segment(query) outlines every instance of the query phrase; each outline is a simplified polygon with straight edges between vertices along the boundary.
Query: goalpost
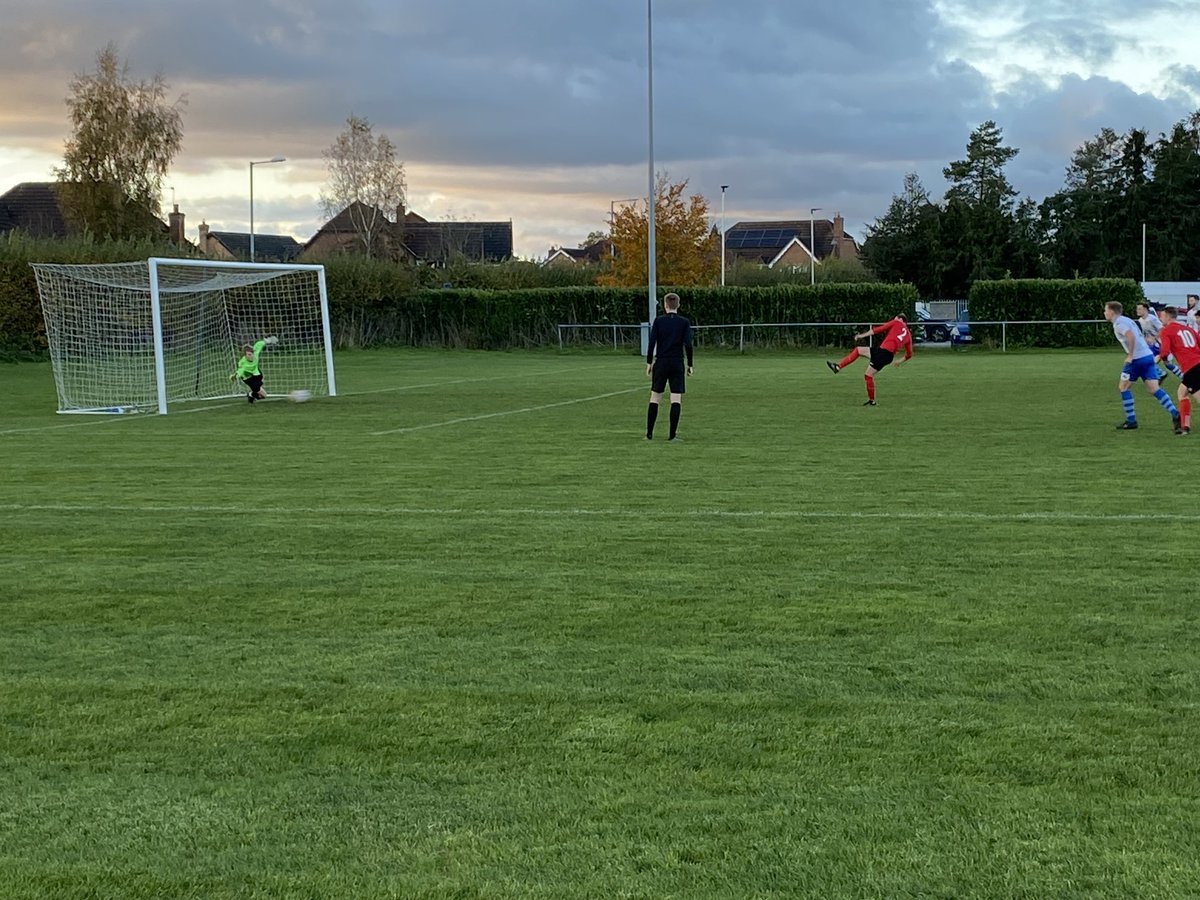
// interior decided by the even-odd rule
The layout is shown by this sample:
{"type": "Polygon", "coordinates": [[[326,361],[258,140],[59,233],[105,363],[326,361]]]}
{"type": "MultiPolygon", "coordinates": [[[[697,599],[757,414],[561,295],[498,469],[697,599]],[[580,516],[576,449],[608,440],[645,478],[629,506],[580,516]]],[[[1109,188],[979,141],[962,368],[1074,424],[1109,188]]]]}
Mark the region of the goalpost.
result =
{"type": "Polygon", "coordinates": [[[273,334],[279,342],[262,353],[260,363],[268,395],[305,389],[315,396],[336,394],[324,266],[314,265],[261,264],[150,257],[146,262],[91,265],[34,264],[57,390],[59,413],[117,413],[153,410],[166,415],[169,403],[245,396],[245,386],[230,381],[243,345],[273,334]]]}

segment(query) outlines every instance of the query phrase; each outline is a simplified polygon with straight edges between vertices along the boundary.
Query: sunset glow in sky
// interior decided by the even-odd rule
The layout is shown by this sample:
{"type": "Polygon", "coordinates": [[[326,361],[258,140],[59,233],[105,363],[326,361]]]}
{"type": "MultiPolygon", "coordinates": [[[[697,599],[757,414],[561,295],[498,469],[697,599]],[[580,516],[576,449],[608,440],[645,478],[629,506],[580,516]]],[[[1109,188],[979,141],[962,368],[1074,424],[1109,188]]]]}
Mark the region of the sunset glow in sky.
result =
{"type": "MultiPolygon", "coordinates": [[[[576,245],[588,232],[605,227],[611,201],[646,193],[646,3],[622,0],[602,5],[574,0],[294,0],[175,2],[140,0],[8,0],[0,36],[0,192],[21,181],[50,179],[68,132],[65,93],[72,75],[92,69],[97,51],[111,39],[138,79],[162,72],[175,95],[186,94],[184,147],[168,180],[193,238],[202,219],[216,230],[248,230],[248,160],[284,155],[289,162],[255,170],[255,231],[308,238],[322,223],[317,201],[325,175],[321,156],[351,113],[366,116],[396,143],[406,164],[411,208],[429,218],[513,219],[517,254],[544,258],[551,244],[576,245]]],[[[1060,187],[1072,149],[1105,126],[1164,131],[1200,106],[1200,71],[1191,63],[1200,40],[1200,11],[1176,0],[1146,0],[1135,15],[1114,0],[931,0],[861,0],[853,6],[759,0],[654,0],[656,163],[676,180],[685,178],[719,210],[720,184],[729,184],[726,219],[807,217],[809,207],[843,213],[853,234],[882,214],[908,171],[917,171],[935,197],[944,191],[941,168],[962,155],[970,129],[992,117],[1021,152],[1008,171],[1018,190],[1039,200],[1060,187]]]]}

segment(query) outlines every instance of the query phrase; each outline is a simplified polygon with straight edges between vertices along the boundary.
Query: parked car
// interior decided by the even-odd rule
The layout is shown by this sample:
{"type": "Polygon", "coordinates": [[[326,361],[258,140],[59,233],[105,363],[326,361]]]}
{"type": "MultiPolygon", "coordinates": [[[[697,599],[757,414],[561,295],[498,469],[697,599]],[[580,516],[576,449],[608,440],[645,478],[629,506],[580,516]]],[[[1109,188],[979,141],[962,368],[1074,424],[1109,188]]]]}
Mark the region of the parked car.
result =
{"type": "Polygon", "coordinates": [[[965,301],[929,301],[916,303],[916,313],[919,329],[914,329],[915,338],[923,331],[923,341],[931,343],[965,344],[972,340],[970,331],[969,316],[965,301]]]}

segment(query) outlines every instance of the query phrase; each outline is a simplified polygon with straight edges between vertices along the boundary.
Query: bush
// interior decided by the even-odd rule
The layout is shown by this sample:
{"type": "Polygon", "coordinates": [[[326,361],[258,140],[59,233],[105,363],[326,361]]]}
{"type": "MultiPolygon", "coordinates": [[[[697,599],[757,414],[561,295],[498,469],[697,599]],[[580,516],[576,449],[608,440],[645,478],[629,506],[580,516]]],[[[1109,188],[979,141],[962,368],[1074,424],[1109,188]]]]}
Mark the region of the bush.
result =
{"type": "MultiPolygon", "coordinates": [[[[556,345],[558,324],[604,324],[635,325],[647,319],[648,296],[644,288],[572,287],[560,289],[498,290],[425,290],[390,303],[379,297],[373,315],[388,315],[387,337],[380,329],[381,343],[496,349],[556,345]]],[[[761,288],[658,288],[658,298],[673,289],[682,295],[683,311],[695,324],[850,322],[882,321],[900,312],[910,312],[917,298],[915,288],[901,285],[830,284],[822,285],[784,285],[761,288]]],[[[814,328],[795,334],[793,344],[817,345],[822,337],[814,328]]]]}
{"type": "MultiPolygon", "coordinates": [[[[1096,278],[1065,280],[1037,279],[1014,279],[976,282],[969,293],[968,304],[972,321],[1019,321],[1053,319],[1074,320],[1101,319],[1105,302],[1119,301],[1129,313],[1144,299],[1140,285],[1134,280],[1096,278]]],[[[1009,347],[1045,347],[1049,348],[1106,346],[1113,341],[1111,328],[1074,325],[1028,325],[1008,329],[1007,342],[1009,347]]],[[[1001,340],[1001,326],[971,325],[974,340],[998,346],[1001,340]]]]}
{"type": "MultiPolygon", "coordinates": [[[[646,288],[620,288],[570,284],[592,274],[570,268],[551,270],[521,261],[492,266],[457,266],[433,271],[348,255],[325,260],[333,340],[337,348],[395,345],[502,349],[557,345],[557,324],[638,324],[647,318],[646,288]],[[430,278],[489,285],[436,289],[423,286],[430,278]],[[526,287],[549,281],[557,286],[526,287]]],[[[880,321],[912,308],[917,295],[911,286],[849,283],[801,284],[787,283],[760,287],[711,287],[679,288],[685,313],[697,324],[880,321]]],[[[11,234],[0,239],[0,348],[10,356],[45,351],[46,340],[31,262],[94,263],[139,261],[151,256],[180,256],[179,247],[145,242],[99,242],[88,240],[34,240],[11,234]]],[[[802,329],[793,336],[793,343],[812,345],[822,340],[815,329],[802,329]]],[[[658,288],[659,299],[671,288],[658,288]]]]}
{"type": "Polygon", "coordinates": [[[18,231],[0,235],[0,352],[8,356],[26,356],[32,354],[44,354],[47,348],[44,324],[33,271],[29,263],[38,262],[68,264],[114,263],[144,260],[151,256],[181,256],[180,248],[166,242],[144,241],[98,241],[88,237],[68,239],[33,239],[18,231]]]}

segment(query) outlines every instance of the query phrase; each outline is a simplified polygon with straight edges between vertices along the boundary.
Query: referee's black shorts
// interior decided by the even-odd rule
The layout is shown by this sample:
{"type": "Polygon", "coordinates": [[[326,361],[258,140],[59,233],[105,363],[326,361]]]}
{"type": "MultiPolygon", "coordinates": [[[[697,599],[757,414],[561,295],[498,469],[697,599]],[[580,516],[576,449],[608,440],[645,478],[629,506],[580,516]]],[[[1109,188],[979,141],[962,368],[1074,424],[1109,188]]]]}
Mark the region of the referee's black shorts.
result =
{"type": "Polygon", "coordinates": [[[1200,392],[1200,365],[1196,365],[1187,370],[1183,375],[1181,380],[1190,393],[1195,393],[1200,392]]]}
{"type": "Polygon", "coordinates": [[[685,394],[685,368],[683,360],[660,359],[655,361],[652,370],[652,393],[662,393],[668,384],[672,394],[685,394]]]}
{"type": "Polygon", "coordinates": [[[877,370],[881,370],[893,362],[895,352],[883,349],[880,345],[873,345],[870,350],[870,365],[877,370]]]}

